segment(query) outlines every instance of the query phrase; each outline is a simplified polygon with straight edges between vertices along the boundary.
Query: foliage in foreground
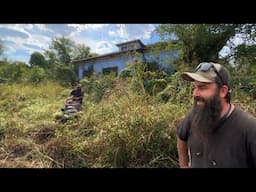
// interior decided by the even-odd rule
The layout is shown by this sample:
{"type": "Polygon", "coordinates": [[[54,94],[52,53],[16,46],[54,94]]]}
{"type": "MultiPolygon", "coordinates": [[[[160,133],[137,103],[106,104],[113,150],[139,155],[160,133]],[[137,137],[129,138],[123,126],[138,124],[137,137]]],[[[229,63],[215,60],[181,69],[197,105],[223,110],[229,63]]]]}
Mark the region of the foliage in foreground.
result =
{"type": "MultiPolygon", "coordinates": [[[[49,168],[56,167],[60,168],[67,167],[160,167],[177,167],[176,126],[192,105],[191,91],[192,93],[192,86],[181,81],[178,73],[164,78],[168,84],[165,89],[153,95],[146,91],[139,91],[144,89],[143,77],[139,79],[128,78],[124,79],[111,77],[111,82],[107,77],[103,80],[92,80],[88,79],[81,83],[86,91],[83,104],[83,110],[65,124],[55,120],[55,116],[63,106],[72,87],[64,87],[59,84],[51,82],[44,82],[40,84],[0,84],[0,128],[0,167],[26,167],[49,168]],[[90,84],[94,84],[97,81],[98,87],[93,86],[89,92],[90,84]]],[[[238,86],[233,88],[233,102],[243,109],[256,115],[256,103],[248,92],[238,86]]]]}

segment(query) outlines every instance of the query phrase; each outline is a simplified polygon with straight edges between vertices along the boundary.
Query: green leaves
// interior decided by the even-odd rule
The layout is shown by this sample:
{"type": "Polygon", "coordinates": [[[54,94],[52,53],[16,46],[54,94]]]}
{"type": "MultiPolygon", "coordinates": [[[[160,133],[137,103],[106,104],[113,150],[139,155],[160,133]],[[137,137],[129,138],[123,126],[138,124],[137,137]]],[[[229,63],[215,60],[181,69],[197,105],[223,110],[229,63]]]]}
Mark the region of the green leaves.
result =
{"type": "Polygon", "coordinates": [[[182,61],[193,67],[200,62],[208,60],[214,61],[218,60],[218,54],[221,49],[225,46],[228,40],[235,35],[236,29],[238,25],[226,24],[164,24],[159,26],[156,30],[164,41],[169,41],[175,37],[178,39],[178,43],[182,51],[182,61]]]}
{"type": "Polygon", "coordinates": [[[48,63],[45,59],[45,58],[42,54],[38,52],[35,52],[31,54],[30,60],[29,62],[30,66],[38,66],[42,68],[46,68],[48,67],[48,63]]]}

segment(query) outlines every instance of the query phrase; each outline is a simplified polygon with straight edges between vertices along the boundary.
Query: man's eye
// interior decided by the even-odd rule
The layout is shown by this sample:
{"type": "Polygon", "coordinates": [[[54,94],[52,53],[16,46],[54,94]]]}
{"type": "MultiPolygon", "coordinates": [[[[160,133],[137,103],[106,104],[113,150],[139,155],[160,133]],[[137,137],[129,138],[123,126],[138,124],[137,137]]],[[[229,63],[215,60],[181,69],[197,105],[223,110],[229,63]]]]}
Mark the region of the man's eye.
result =
{"type": "Polygon", "coordinates": [[[206,89],[208,88],[205,86],[200,86],[199,89],[203,89],[201,90],[206,89]]]}

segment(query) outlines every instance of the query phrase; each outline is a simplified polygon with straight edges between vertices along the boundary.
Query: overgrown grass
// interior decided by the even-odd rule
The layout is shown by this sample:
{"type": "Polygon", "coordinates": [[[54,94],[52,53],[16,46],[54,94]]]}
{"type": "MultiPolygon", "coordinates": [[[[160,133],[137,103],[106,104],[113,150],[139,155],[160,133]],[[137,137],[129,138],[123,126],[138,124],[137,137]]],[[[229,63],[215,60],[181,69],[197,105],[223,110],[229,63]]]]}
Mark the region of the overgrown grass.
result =
{"type": "MultiPolygon", "coordinates": [[[[71,120],[64,124],[55,121],[54,115],[62,108],[71,89],[52,82],[45,82],[37,85],[27,84],[0,84],[0,167],[35,167],[39,168],[88,167],[92,168],[105,167],[177,167],[176,127],[187,111],[192,105],[191,86],[178,79],[178,74],[168,80],[168,85],[164,93],[151,96],[132,88],[134,81],[115,78],[110,82],[110,89],[107,82],[97,88],[92,88],[101,93],[85,93],[82,111],[77,114],[76,118],[71,120]],[[91,95],[97,95],[96,101],[91,95]]],[[[234,103],[244,109],[256,115],[256,103],[252,98],[238,90],[234,90],[234,103]]]]}

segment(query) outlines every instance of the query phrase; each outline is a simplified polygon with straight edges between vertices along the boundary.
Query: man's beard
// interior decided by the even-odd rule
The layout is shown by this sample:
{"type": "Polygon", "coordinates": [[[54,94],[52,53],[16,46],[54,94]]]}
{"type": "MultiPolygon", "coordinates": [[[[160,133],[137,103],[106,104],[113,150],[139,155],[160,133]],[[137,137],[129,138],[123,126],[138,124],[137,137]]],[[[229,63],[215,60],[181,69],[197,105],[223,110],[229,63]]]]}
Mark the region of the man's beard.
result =
{"type": "Polygon", "coordinates": [[[216,129],[220,119],[220,114],[222,110],[222,107],[221,102],[219,96],[219,91],[217,91],[215,95],[211,98],[207,100],[206,100],[201,97],[194,97],[194,107],[193,107],[191,115],[192,131],[200,137],[204,139],[206,139],[207,138],[209,134],[213,133],[216,129]],[[201,107],[197,105],[197,101],[200,101],[204,103],[201,107]]]}

